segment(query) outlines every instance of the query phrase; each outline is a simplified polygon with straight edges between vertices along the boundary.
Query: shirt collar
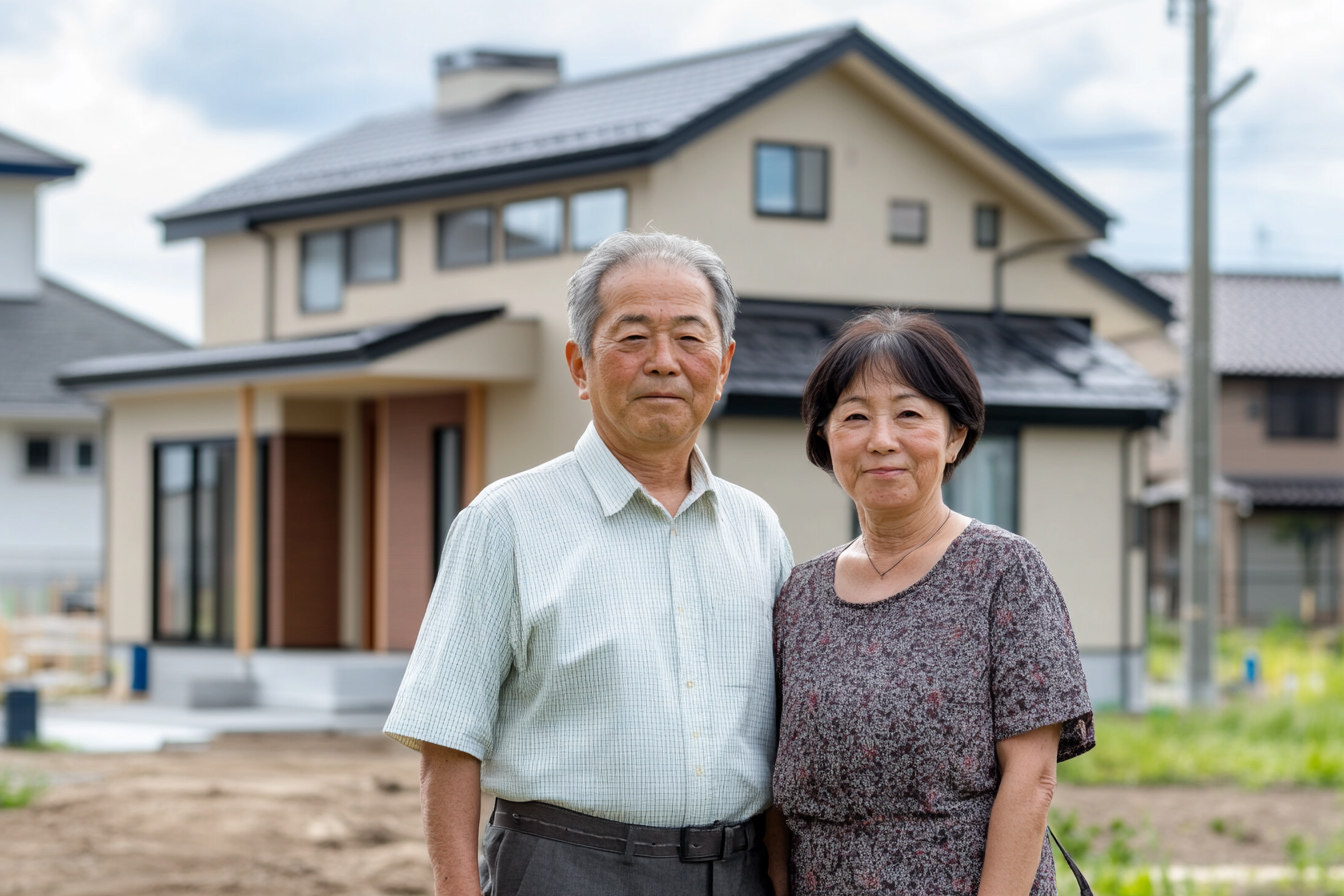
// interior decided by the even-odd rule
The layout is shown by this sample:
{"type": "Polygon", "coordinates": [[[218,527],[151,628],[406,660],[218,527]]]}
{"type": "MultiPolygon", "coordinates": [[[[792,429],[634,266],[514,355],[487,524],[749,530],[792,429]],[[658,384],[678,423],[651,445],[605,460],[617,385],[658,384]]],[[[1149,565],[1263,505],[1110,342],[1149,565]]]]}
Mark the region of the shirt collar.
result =
{"type": "MultiPolygon", "coordinates": [[[[596,431],[595,425],[590,422],[575,447],[574,453],[580,467],[597,497],[605,516],[609,517],[623,509],[635,494],[642,493],[655,505],[660,506],[614,455],[596,431]]],[[[691,491],[677,512],[685,511],[705,494],[716,500],[713,477],[699,446],[694,446],[690,457],[691,491]]]]}

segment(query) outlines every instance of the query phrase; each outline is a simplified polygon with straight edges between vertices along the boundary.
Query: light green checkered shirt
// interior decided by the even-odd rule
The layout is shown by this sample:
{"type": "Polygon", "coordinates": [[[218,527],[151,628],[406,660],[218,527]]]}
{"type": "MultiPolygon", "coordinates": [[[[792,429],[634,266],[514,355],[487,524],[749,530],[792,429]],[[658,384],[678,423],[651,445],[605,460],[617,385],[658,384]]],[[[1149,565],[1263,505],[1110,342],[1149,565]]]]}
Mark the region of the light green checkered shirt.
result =
{"type": "Polygon", "coordinates": [[[767,808],[776,735],[771,623],[772,604],[792,568],[792,553],[776,516],[760,497],[712,475],[698,449],[691,456],[692,490],[673,518],[619,462],[590,425],[572,453],[487,487],[454,521],[420,635],[384,731],[413,748],[426,740],[482,758],[482,787],[508,800],[541,801],[621,822],[672,827],[744,820],[767,808]]]}

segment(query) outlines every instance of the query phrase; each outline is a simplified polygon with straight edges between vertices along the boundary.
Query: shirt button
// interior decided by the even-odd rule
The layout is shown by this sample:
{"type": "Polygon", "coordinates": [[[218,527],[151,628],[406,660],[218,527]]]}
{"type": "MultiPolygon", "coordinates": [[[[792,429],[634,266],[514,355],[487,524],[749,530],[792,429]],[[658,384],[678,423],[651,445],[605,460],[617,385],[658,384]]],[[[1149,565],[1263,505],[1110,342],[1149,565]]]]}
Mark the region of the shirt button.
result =
{"type": "Polygon", "coordinates": [[[694,686],[694,681],[692,680],[687,682],[687,687],[689,688],[693,688],[694,686]]]}
{"type": "Polygon", "coordinates": [[[671,530],[671,535],[674,536],[674,537],[678,535],[677,530],[674,526],[671,530]]]}
{"type": "Polygon", "coordinates": [[[692,733],[692,735],[694,739],[698,739],[699,735],[698,731],[696,731],[692,733]]]}
{"type": "Polygon", "coordinates": [[[695,770],[695,772],[697,776],[701,776],[703,775],[703,771],[702,767],[697,766],[695,770]]]}

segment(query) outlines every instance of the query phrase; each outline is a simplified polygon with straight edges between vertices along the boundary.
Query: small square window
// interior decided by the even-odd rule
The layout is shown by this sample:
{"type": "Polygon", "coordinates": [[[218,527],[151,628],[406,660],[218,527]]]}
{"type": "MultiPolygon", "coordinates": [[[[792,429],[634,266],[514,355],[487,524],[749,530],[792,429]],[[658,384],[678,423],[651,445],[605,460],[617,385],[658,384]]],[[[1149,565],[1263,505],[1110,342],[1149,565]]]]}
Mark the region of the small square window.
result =
{"type": "Polygon", "coordinates": [[[993,205],[979,205],[975,207],[974,223],[975,245],[980,248],[997,248],[1000,242],[1000,209],[993,205]]]}
{"type": "Polygon", "coordinates": [[[55,438],[47,436],[26,436],[25,441],[25,472],[32,474],[48,474],[56,472],[57,464],[57,447],[55,438]]]}
{"type": "Polygon", "coordinates": [[[88,438],[81,438],[76,443],[75,459],[77,469],[82,472],[89,472],[93,470],[96,464],[95,445],[93,440],[88,438]]]}
{"type": "Polygon", "coordinates": [[[628,198],[625,188],[613,188],[574,194],[570,200],[570,238],[571,248],[576,251],[587,251],[607,237],[626,229],[628,198]]]}
{"type": "Polygon", "coordinates": [[[805,147],[783,144],[761,143],[756,148],[755,206],[758,214],[825,219],[827,212],[828,150],[818,147],[805,147]]]}
{"type": "Polygon", "coordinates": [[[561,247],[563,224],[563,200],[558,197],[548,197],[507,204],[503,212],[503,223],[506,259],[518,259],[557,254],[561,247]]]}
{"type": "Polygon", "coordinates": [[[493,211],[489,206],[443,213],[439,218],[439,244],[438,263],[440,268],[448,268],[488,264],[492,259],[493,211]]]}
{"type": "Polygon", "coordinates": [[[383,221],[354,227],[348,231],[349,260],[348,283],[369,283],[395,280],[397,276],[397,221],[383,221]]]}
{"type": "Polygon", "coordinates": [[[902,200],[891,201],[889,212],[889,237],[892,242],[918,244],[924,243],[927,238],[927,205],[924,201],[902,200]]]}
{"type": "Polygon", "coordinates": [[[327,231],[305,234],[302,238],[301,309],[305,312],[327,312],[339,310],[342,306],[345,262],[345,235],[343,231],[327,231]]]}

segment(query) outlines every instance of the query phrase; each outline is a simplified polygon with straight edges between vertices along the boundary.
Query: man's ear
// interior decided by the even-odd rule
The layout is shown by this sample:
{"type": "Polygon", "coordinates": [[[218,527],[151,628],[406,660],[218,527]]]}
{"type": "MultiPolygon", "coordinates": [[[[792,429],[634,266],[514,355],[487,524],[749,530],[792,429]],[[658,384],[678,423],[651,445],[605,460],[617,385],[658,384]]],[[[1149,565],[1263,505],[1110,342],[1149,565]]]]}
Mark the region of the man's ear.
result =
{"type": "Polygon", "coordinates": [[[720,377],[715,400],[721,399],[726,382],[731,366],[731,362],[735,352],[735,341],[728,344],[721,361],[720,377]]]}
{"type": "Polygon", "coordinates": [[[586,363],[576,342],[568,340],[565,347],[565,355],[568,368],[572,378],[578,389],[578,397],[582,400],[588,400],[590,396],[588,390],[586,363]]]}

